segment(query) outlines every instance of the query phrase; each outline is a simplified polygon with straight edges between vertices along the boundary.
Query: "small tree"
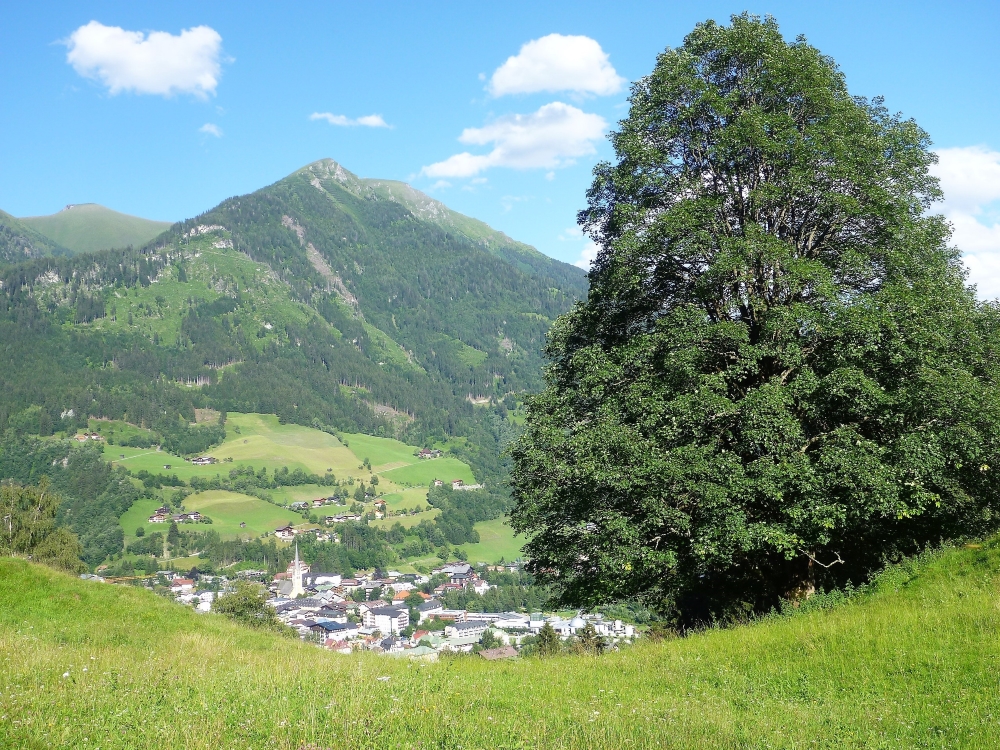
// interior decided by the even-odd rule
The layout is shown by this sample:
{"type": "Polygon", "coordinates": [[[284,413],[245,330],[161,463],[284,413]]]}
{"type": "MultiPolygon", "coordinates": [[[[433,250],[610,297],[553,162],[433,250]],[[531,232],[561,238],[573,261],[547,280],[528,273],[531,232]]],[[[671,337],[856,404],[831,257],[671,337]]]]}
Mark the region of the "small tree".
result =
{"type": "Polygon", "coordinates": [[[550,623],[546,622],[540,630],[535,644],[535,648],[538,655],[545,657],[557,654],[561,651],[561,642],[559,636],[552,627],[550,623]]]}
{"type": "Polygon", "coordinates": [[[498,648],[504,645],[504,644],[500,637],[494,633],[492,629],[487,629],[484,633],[481,640],[482,647],[485,649],[491,649],[498,648]]]}
{"type": "Polygon", "coordinates": [[[596,631],[592,623],[588,623],[577,635],[573,645],[575,652],[590,655],[599,655],[605,650],[606,644],[604,640],[596,631]]]}
{"type": "Polygon", "coordinates": [[[211,610],[242,624],[253,628],[292,633],[278,618],[276,613],[267,603],[267,592],[261,585],[247,581],[237,581],[232,591],[215,599],[211,610]]]}
{"type": "Polygon", "coordinates": [[[143,537],[145,534],[144,527],[141,526],[136,528],[135,535],[138,539],[139,538],[143,537]]]}

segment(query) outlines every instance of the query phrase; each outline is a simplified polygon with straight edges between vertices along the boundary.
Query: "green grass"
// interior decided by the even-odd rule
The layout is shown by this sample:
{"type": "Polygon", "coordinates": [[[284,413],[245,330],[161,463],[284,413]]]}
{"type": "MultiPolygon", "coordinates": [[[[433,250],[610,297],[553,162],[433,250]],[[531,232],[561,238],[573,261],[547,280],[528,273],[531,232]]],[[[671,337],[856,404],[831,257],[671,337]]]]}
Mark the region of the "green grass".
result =
{"type": "Polygon", "coordinates": [[[191,495],[185,500],[184,507],[189,511],[198,511],[214,520],[211,525],[198,524],[190,527],[203,531],[208,530],[217,531],[223,538],[244,537],[255,537],[265,533],[269,533],[288,523],[302,523],[302,517],[295,513],[285,510],[258,498],[237,493],[218,490],[213,490],[191,495]],[[245,528],[240,528],[240,523],[247,523],[245,528]]]}
{"type": "Polygon", "coordinates": [[[420,460],[414,454],[418,447],[409,445],[397,440],[354,433],[345,433],[343,436],[353,454],[362,462],[366,457],[370,460],[373,471],[381,476],[383,472],[402,466],[413,464],[420,460]]]}
{"type": "Polygon", "coordinates": [[[369,521],[370,526],[388,529],[397,523],[406,528],[410,528],[417,525],[424,520],[432,521],[440,513],[440,509],[433,508],[430,510],[421,512],[413,515],[397,516],[369,521]]]}
{"type": "Polygon", "coordinates": [[[83,581],[19,560],[0,560],[0,746],[7,748],[300,748],[304,746],[367,748],[830,748],[995,747],[1000,745],[1000,698],[996,678],[1000,664],[1000,609],[997,605],[1000,559],[995,541],[983,549],[949,550],[884,577],[876,592],[839,606],[662,643],[645,643],[597,658],[565,656],[490,664],[473,656],[429,665],[366,654],[343,656],[277,636],[245,630],[214,615],[202,616],[142,590],[83,581]]]}
{"type": "Polygon", "coordinates": [[[388,510],[395,511],[404,509],[409,510],[415,507],[427,507],[427,502],[428,490],[424,487],[417,487],[403,489],[396,492],[384,494],[381,499],[385,501],[388,510]]]}
{"type": "Polygon", "coordinates": [[[473,526],[480,536],[480,542],[475,544],[464,544],[459,547],[466,552],[469,562],[474,563],[478,562],[495,563],[499,561],[501,557],[508,561],[513,561],[521,557],[521,547],[528,541],[522,536],[516,536],[504,517],[477,523],[473,526]]]}
{"type": "Polygon", "coordinates": [[[441,458],[426,460],[420,460],[411,465],[379,473],[379,476],[400,484],[427,487],[435,479],[440,479],[446,482],[450,482],[454,479],[461,479],[467,483],[474,483],[474,476],[468,465],[458,459],[446,456],[441,458]]]}
{"type": "Polygon", "coordinates": [[[172,226],[170,222],[155,221],[120,213],[96,204],[79,204],[51,215],[22,218],[22,222],[52,240],[74,252],[91,252],[112,248],[123,248],[129,245],[141,246],[172,226]]]}
{"type": "Polygon", "coordinates": [[[140,498],[134,502],[130,508],[120,517],[119,523],[124,533],[126,546],[137,538],[134,534],[138,527],[143,527],[146,534],[162,530],[165,534],[168,529],[169,524],[154,524],[148,523],[149,516],[163,504],[159,498],[140,498]]]}

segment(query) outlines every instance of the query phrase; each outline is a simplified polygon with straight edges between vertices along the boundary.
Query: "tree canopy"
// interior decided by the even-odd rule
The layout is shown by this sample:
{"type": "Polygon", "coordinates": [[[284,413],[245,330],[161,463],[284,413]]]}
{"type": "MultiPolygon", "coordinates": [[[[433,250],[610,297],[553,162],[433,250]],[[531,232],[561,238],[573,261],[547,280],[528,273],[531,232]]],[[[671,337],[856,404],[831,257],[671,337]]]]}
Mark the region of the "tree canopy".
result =
{"type": "Polygon", "coordinates": [[[550,335],[545,390],[530,403],[526,432],[513,450],[514,528],[530,535],[531,568],[541,582],[554,584],[565,604],[586,605],[636,597],[683,624],[740,616],[845,580],[860,582],[886,559],[933,542],[996,529],[1000,487],[994,478],[1000,436],[1000,400],[997,395],[998,308],[977,302],[943,218],[928,211],[941,192],[927,168],[935,161],[928,136],[914,121],[889,113],[882,102],[852,96],[836,63],[801,38],[786,43],[774,21],[743,14],[727,25],[700,23],[678,48],[660,54],[653,72],[633,85],[628,116],[611,136],[617,160],[598,165],[579,222],[600,247],[587,300],[559,319],[550,335]]]}

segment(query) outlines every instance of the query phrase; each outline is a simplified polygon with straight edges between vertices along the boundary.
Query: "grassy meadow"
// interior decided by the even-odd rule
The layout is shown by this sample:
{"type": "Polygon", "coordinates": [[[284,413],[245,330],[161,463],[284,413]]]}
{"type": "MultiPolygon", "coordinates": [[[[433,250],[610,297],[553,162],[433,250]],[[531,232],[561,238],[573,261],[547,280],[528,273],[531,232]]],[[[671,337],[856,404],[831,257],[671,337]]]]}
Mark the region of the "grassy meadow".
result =
{"type": "MultiPolygon", "coordinates": [[[[286,466],[322,476],[330,469],[339,480],[350,478],[369,483],[373,473],[380,477],[379,488],[390,512],[427,506],[427,487],[433,479],[476,481],[468,464],[449,456],[428,460],[416,458],[417,447],[392,439],[359,434],[345,434],[340,438],[312,428],[280,423],[276,415],[228,413],[225,442],[207,452],[222,462],[200,467],[162,450],[104,445],[105,457],[114,464],[126,466],[133,472],[144,470],[154,474],[176,475],[187,482],[194,477],[225,476],[231,468],[244,466],[271,471],[286,466]],[[372,471],[361,466],[366,458],[370,461],[372,471]]],[[[334,488],[313,484],[269,489],[274,504],[236,493],[213,491],[191,495],[185,502],[185,509],[199,511],[213,519],[213,526],[197,526],[198,530],[213,529],[226,538],[254,536],[271,531],[286,523],[302,523],[302,516],[276,507],[329,495],[334,488]]],[[[482,542],[462,545],[472,562],[493,562],[518,558],[523,540],[517,540],[502,519],[475,524],[482,542]]],[[[127,543],[134,541],[137,526],[146,526],[147,533],[153,530],[145,521],[162,500],[143,499],[136,502],[120,519],[127,543]]],[[[396,521],[409,528],[440,513],[434,509],[414,515],[394,516],[372,524],[390,528],[396,521]]],[[[123,433],[129,427],[123,423],[101,425],[103,431],[123,433]]],[[[332,506],[315,512],[334,514],[342,511],[332,506]]]]}
{"type": "Polygon", "coordinates": [[[1000,552],[995,541],[976,549],[950,549],[886,573],[871,592],[835,606],[664,642],[646,642],[600,657],[564,656],[489,664],[472,655],[430,664],[367,654],[344,656],[274,635],[248,631],[213,615],[201,615],[142,590],[83,581],[20,560],[0,559],[0,746],[7,748],[302,748],[583,748],[996,747],[1000,742],[1000,693],[998,689],[1000,552]]]}
{"type": "Polygon", "coordinates": [[[223,538],[248,537],[256,537],[271,532],[289,523],[294,524],[303,522],[301,516],[258,498],[238,493],[219,490],[212,490],[190,495],[185,501],[184,506],[189,511],[197,511],[211,518],[214,522],[209,526],[197,526],[192,528],[217,531],[223,538]],[[245,528],[239,525],[245,523],[245,528]]]}
{"type": "Polygon", "coordinates": [[[468,543],[458,546],[468,555],[468,561],[472,563],[480,562],[491,563],[497,562],[502,558],[507,561],[513,561],[521,557],[521,548],[527,541],[525,537],[516,535],[507,523],[507,518],[499,518],[494,520],[477,523],[474,527],[480,536],[480,543],[468,543]]]}

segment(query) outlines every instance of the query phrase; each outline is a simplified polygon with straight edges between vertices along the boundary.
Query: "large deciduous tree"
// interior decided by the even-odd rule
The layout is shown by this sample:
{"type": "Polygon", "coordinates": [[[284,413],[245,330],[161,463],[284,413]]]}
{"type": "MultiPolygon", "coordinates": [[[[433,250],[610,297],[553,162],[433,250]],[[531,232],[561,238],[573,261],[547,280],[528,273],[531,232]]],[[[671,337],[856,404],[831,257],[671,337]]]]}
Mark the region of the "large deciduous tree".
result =
{"type": "Polygon", "coordinates": [[[927,169],[934,161],[928,136],[912,121],[890,114],[880,101],[852,97],[836,64],[801,38],[787,44],[773,20],[741,15],[727,27],[709,21],[696,27],[681,47],[661,53],[653,73],[633,86],[628,117],[612,135],[617,161],[599,164],[580,223],[599,246],[588,299],[558,321],[550,334],[546,390],[531,401],[526,431],[514,450],[515,529],[532,536],[527,548],[534,574],[557,588],[566,604],[584,605],[637,596],[683,624],[731,618],[849,579],[860,582],[885,559],[946,538],[985,533],[998,527],[1000,407],[997,391],[998,308],[976,302],[944,219],[928,211],[941,192],[927,169]]]}

